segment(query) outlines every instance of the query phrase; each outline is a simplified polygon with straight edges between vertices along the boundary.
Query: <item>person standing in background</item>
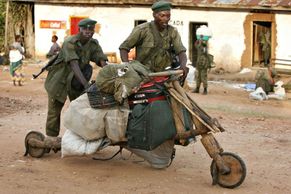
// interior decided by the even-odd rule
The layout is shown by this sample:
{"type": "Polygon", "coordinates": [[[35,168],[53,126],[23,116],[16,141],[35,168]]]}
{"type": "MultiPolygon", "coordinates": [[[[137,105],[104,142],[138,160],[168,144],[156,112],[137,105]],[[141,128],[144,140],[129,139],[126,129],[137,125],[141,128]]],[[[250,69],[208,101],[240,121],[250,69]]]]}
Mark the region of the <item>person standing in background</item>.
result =
{"type": "Polygon", "coordinates": [[[271,50],[271,35],[269,30],[265,31],[267,32],[261,34],[261,42],[260,40],[262,51],[263,59],[264,63],[264,67],[268,67],[270,62],[271,50]]]}
{"type": "Polygon", "coordinates": [[[203,40],[203,35],[201,35],[199,39],[196,40],[195,45],[195,46],[197,50],[197,57],[196,66],[197,72],[195,78],[196,76],[196,89],[192,92],[197,93],[199,93],[199,91],[201,83],[203,83],[204,91],[203,89],[203,93],[205,96],[208,92],[207,88],[208,86],[208,82],[207,78],[208,74],[208,69],[210,69],[213,61],[213,56],[208,53],[208,44],[207,40],[203,40]]]}
{"type": "Polygon", "coordinates": [[[58,54],[61,48],[60,47],[58,43],[57,44],[58,36],[54,35],[53,35],[51,39],[51,41],[53,44],[50,49],[46,56],[48,58],[50,58],[58,54]]]}
{"type": "Polygon", "coordinates": [[[10,74],[12,78],[13,84],[15,86],[16,86],[16,82],[18,82],[18,85],[21,86],[23,85],[24,79],[24,75],[22,67],[22,60],[24,57],[20,52],[15,46],[11,45],[10,48],[9,54],[10,68],[10,74]]]}
{"type": "Polygon", "coordinates": [[[16,82],[18,82],[18,85],[21,86],[23,85],[24,79],[24,74],[22,61],[25,57],[24,58],[25,51],[23,46],[22,39],[21,35],[16,35],[15,38],[15,42],[10,46],[9,51],[10,69],[10,73],[13,81],[13,85],[16,86],[16,82]]]}
{"type": "Polygon", "coordinates": [[[25,53],[25,51],[23,46],[22,37],[20,35],[16,35],[15,38],[15,42],[11,45],[15,48],[13,49],[17,49],[23,56],[25,53]]]}

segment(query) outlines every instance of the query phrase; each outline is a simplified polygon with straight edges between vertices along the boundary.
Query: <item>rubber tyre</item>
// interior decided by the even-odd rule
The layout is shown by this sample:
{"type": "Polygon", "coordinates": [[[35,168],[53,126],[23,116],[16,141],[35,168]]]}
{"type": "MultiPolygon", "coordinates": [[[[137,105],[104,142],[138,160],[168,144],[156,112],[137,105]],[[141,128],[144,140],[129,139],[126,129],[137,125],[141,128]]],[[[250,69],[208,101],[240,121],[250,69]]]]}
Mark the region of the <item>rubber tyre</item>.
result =
{"type": "Polygon", "coordinates": [[[233,153],[228,152],[224,152],[220,154],[226,164],[230,169],[230,173],[224,175],[219,173],[218,170],[217,166],[215,161],[213,160],[210,167],[211,175],[213,179],[213,184],[217,184],[216,183],[222,187],[227,188],[235,188],[241,185],[243,182],[246,176],[246,166],[242,159],[237,155],[233,153]]]}

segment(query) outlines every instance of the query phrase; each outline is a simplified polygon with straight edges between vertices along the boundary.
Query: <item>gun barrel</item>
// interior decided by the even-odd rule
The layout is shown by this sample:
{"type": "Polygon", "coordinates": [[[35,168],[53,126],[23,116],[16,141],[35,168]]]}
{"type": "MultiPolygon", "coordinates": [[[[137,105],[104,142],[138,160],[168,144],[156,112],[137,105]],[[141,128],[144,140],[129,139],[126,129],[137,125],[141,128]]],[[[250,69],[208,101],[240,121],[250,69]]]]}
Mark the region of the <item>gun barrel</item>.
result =
{"type": "Polygon", "coordinates": [[[33,78],[34,79],[35,79],[45,71],[48,67],[52,66],[58,57],[58,54],[56,55],[49,60],[47,64],[43,67],[42,67],[41,71],[37,74],[32,74],[33,78]]]}
{"type": "Polygon", "coordinates": [[[44,71],[44,69],[40,69],[42,70],[37,74],[32,74],[33,78],[34,79],[38,78],[44,71]]]}

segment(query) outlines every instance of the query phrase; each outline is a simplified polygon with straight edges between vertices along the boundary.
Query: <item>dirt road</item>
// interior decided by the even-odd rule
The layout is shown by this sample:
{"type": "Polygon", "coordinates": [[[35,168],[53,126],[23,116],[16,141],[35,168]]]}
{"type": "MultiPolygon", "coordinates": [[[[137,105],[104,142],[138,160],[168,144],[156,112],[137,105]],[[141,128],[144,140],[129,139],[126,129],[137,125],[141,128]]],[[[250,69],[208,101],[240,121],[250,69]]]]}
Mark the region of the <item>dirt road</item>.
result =
{"type": "MultiPolygon", "coordinates": [[[[291,105],[290,100],[279,101],[271,100],[261,102],[248,99],[248,92],[241,89],[234,89],[221,84],[210,83],[209,95],[192,94],[196,101],[207,113],[216,118],[227,131],[219,134],[214,135],[225,151],[237,153],[245,162],[247,167],[247,176],[243,184],[235,189],[227,189],[211,185],[212,181],[209,171],[211,160],[197,137],[197,142],[186,147],[176,146],[177,150],[175,159],[170,167],[164,170],[156,170],[151,168],[139,158],[135,156],[130,157],[130,153],[124,152],[123,159],[119,156],[109,161],[96,161],[88,157],[73,157],[61,158],[61,153],[50,153],[39,159],[24,156],[24,137],[31,130],[36,130],[44,133],[45,122],[47,107],[47,97],[43,85],[45,74],[36,80],[30,80],[31,73],[40,70],[37,66],[28,65],[25,70],[27,79],[23,87],[13,87],[9,78],[9,72],[3,70],[3,66],[0,66],[0,145],[1,149],[0,156],[0,193],[6,194],[51,193],[143,193],[159,194],[164,193],[195,193],[228,194],[232,193],[239,194],[251,193],[260,194],[283,193],[281,194],[291,193],[291,118],[291,105]]],[[[118,148],[110,147],[97,155],[102,157],[112,155],[118,148]]]]}

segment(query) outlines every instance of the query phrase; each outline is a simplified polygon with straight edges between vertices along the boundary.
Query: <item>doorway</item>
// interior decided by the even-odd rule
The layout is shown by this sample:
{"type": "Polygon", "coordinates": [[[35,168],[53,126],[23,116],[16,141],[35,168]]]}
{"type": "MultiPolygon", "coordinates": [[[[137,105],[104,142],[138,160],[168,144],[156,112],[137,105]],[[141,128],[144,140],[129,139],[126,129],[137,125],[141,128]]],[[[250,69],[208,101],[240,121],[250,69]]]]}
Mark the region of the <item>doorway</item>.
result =
{"type": "Polygon", "coordinates": [[[147,22],[147,20],[135,20],[134,23],[134,28],[136,26],[147,22]]]}
{"type": "MultiPolygon", "coordinates": [[[[252,66],[264,66],[264,56],[263,45],[266,44],[266,41],[270,43],[271,47],[271,51],[272,49],[272,22],[257,21],[253,21],[253,44],[252,62],[252,66]]],[[[268,61],[269,62],[270,62],[270,58],[271,56],[270,54],[268,61]]]]}
{"type": "Polygon", "coordinates": [[[80,20],[81,22],[81,20],[89,17],[74,16],[71,16],[70,19],[70,35],[74,35],[78,33],[79,31],[78,24],[80,20]]]}
{"type": "Polygon", "coordinates": [[[204,22],[190,22],[189,25],[189,59],[191,59],[192,65],[192,66],[196,67],[197,54],[197,50],[194,45],[197,39],[196,34],[197,29],[201,26],[204,25],[208,26],[208,23],[204,22]]]}

